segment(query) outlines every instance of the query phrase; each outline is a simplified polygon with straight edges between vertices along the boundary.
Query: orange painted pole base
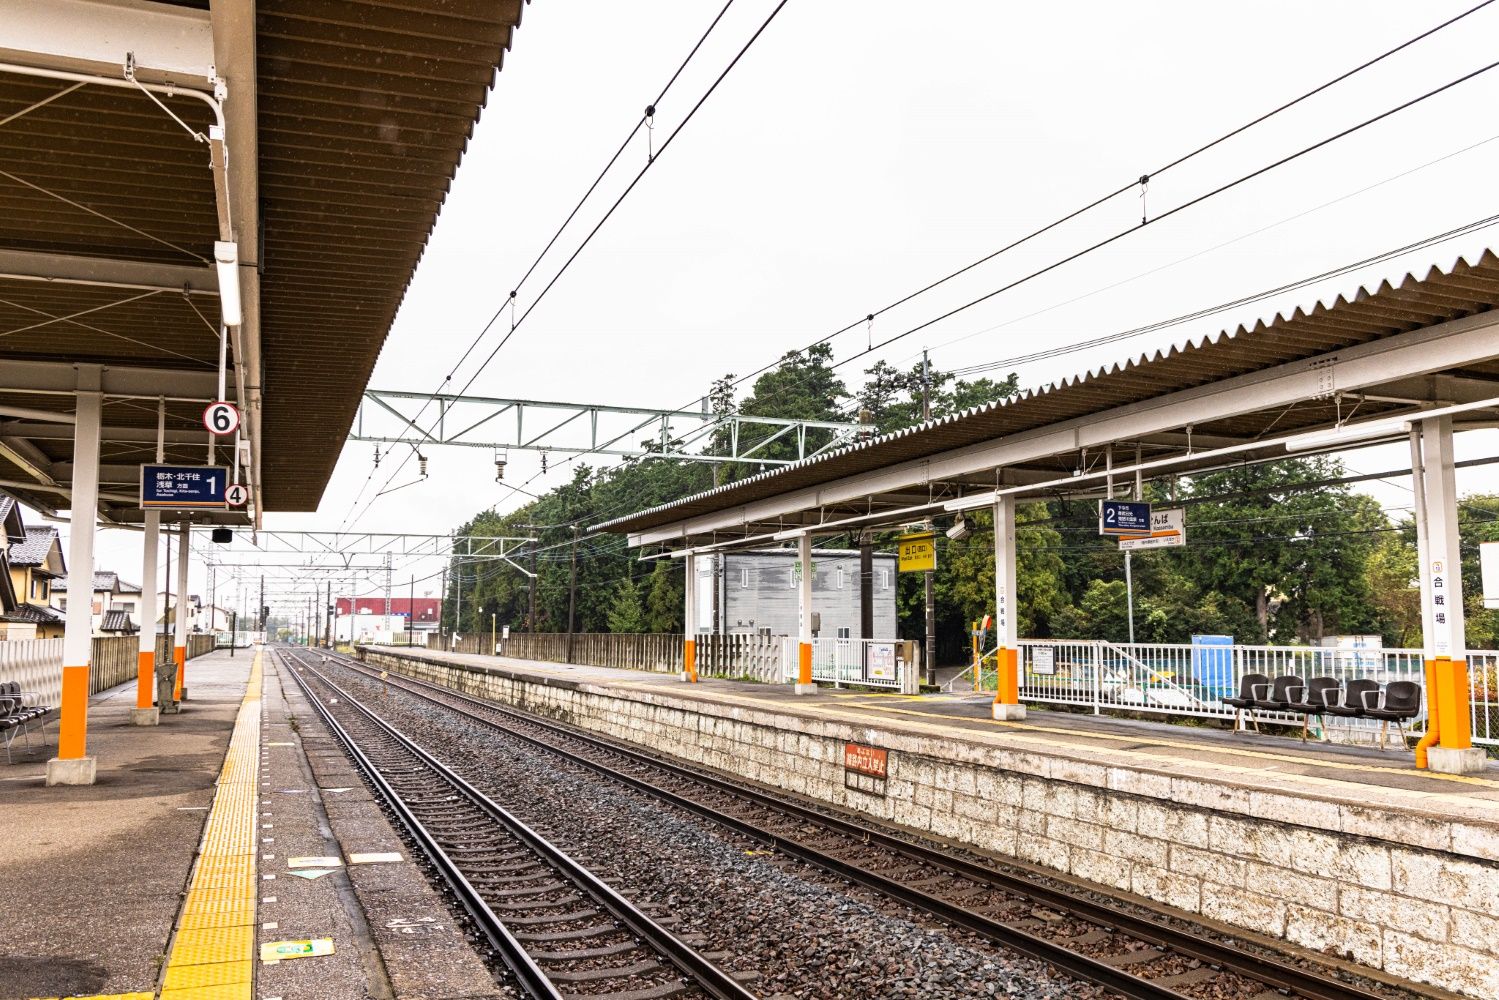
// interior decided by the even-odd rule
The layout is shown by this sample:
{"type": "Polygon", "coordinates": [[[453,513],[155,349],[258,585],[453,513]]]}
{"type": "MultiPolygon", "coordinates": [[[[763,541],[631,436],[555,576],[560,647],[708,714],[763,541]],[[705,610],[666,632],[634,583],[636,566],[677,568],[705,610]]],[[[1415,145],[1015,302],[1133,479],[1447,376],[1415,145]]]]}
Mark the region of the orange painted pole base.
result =
{"type": "Polygon", "coordinates": [[[63,759],[80,759],[86,756],[87,715],[89,692],[89,665],[65,666],[62,671],[62,679],[59,730],[58,758],[63,759]]]}
{"type": "Polygon", "coordinates": [[[1425,678],[1427,705],[1427,725],[1426,732],[1414,747],[1414,762],[1417,769],[1426,769],[1428,765],[1428,749],[1436,744],[1440,736],[1441,719],[1439,708],[1436,660],[1425,660],[1425,678]]]}
{"type": "Polygon", "coordinates": [[[795,689],[796,694],[814,694],[818,689],[813,677],[813,646],[809,643],[798,643],[798,677],[795,689]]]}
{"type": "Polygon", "coordinates": [[[140,709],[148,709],[153,707],[155,678],[154,673],[154,652],[142,651],[138,653],[138,674],[136,707],[140,709]]]}
{"type": "Polygon", "coordinates": [[[184,700],[185,672],[186,649],[182,646],[175,646],[173,656],[176,667],[176,680],[174,690],[174,700],[180,701],[184,700]]]}
{"type": "Polygon", "coordinates": [[[996,651],[997,675],[996,695],[992,707],[992,718],[1001,721],[1017,721],[1025,718],[1025,709],[1019,699],[1019,650],[1002,647],[996,651]]]}
{"type": "Polygon", "coordinates": [[[698,679],[696,664],[696,645],[695,640],[688,639],[684,641],[683,664],[683,680],[690,683],[696,683],[698,679]]]}
{"type": "Polygon", "coordinates": [[[1441,721],[1438,744],[1442,749],[1465,750],[1471,748],[1471,687],[1466,660],[1437,657],[1434,662],[1437,697],[1441,721]]]}

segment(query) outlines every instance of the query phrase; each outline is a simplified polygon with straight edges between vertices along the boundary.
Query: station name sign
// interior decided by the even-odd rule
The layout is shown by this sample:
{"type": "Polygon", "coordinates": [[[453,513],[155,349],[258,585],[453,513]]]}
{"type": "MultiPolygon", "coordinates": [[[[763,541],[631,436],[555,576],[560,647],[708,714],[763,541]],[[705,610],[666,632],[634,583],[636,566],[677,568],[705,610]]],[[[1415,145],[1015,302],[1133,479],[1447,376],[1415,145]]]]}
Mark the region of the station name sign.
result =
{"type": "Polygon", "coordinates": [[[1143,502],[1107,500],[1099,500],[1099,534],[1105,536],[1122,536],[1126,537],[1147,535],[1151,534],[1151,504],[1143,502]]]}
{"type": "Polygon", "coordinates": [[[1151,515],[1151,529],[1149,535],[1134,537],[1121,537],[1118,544],[1121,550],[1129,551],[1145,549],[1178,547],[1186,545],[1185,518],[1185,510],[1180,508],[1154,510],[1151,515]]]}
{"type": "Polygon", "coordinates": [[[229,480],[229,469],[221,466],[190,466],[155,464],[142,464],[141,469],[140,494],[140,508],[146,509],[185,510],[224,509],[228,506],[226,492],[229,480]]]}

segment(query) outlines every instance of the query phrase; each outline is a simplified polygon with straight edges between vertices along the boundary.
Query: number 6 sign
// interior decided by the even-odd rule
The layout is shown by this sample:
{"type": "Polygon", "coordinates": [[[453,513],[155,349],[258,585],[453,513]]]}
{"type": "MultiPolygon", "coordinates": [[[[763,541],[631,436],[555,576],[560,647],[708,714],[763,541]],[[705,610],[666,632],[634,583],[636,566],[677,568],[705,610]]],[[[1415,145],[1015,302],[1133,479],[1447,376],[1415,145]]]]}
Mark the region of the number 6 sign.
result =
{"type": "Polygon", "coordinates": [[[212,433],[220,436],[232,434],[240,427],[240,414],[234,405],[225,401],[218,401],[210,404],[205,410],[203,416],[204,427],[212,433]]]}
{"type": "Polygon", "coordinates": [[[247,487],[241,484],[232,484],[225,490],[225,502],[232,507],[239,507],[246,504],[248,497],[248,491],[247,487]]]}

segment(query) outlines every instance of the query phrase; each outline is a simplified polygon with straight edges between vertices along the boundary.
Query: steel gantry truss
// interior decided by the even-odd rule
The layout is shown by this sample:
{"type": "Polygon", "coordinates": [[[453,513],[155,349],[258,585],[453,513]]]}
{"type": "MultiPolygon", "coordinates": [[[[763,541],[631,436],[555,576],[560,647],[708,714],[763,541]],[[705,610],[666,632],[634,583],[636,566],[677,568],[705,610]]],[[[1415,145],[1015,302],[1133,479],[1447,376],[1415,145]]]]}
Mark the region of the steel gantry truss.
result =
{"type": "Polygon", "coordinates": [[[528,536],[445,535],[396,533],[306,531],[259,531],[253,538],[239,537],[230,545],[198,549],[209,563],[228,568],[294,568],[303,570],[341,572],[387,570],[394,556],[407,561],[432,558],[458,558],[464,561],[505,561],[529,577],[530,571],[513,560],[512,555],[538,539],[528,536]]]}
{"type": "Polygon", "coordinates": [[[419,450],[429,446],[452,446],[507,451],[512,449],[569,454],[589,453],[632,458],[652,457],[716,463],[746,462],[771,466],[787,465],[855,441],[862,427],[858,423],[792,419],[714,412],[705,403],[701,410],[660,409],[596,404],[375,390],[366,391],[349,438],[353,441],[408,445],[419,450]],[[778,440],[795,444],[795,459],[767,457],[767,447],[778,440]],[[548,411],[551,416],[531,415],[531,411],[548,411]],[[711,446],[720,455],[697,450],[711,446]]]}

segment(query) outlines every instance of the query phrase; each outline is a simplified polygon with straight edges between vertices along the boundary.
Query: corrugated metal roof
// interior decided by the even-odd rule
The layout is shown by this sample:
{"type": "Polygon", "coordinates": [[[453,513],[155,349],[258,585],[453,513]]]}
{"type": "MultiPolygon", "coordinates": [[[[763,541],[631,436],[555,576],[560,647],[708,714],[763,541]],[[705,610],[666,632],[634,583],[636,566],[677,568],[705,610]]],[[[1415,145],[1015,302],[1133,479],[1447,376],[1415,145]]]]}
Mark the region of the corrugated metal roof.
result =
{"type": "MultiPolygon", "coordinates": [[[[1259,322],[1182,342],[1031,389],[1003,401],[840,448],[811,459],[603,523],[595,529],[623,533],[649,529],[906,462],[1134,403],[1490,310],[1499,302],[1499,257],[1487,249],[1473,262],[1460,258],[1446,270],[1433,266],[1423,279],[1408,272],[1395,283],[1388,281],[1259,322]]],[[[1320,406],[1309,405],[1278,420],[1277,434],[1324,424],[1328,416],[1320,406]]],[[[1247,417],[1199,427],[1200,431],[1254,435],[1264,428],[1247,417]]],[[[1499,364],[1490,363],[1474,374],[1499,380],[1499,364]]],[[[1376,403],[1362,412],[1372,417],[1380,408],[1376,403]]]]}
{"type": "MultiPolygon", "coordinates": [[[[257,124],[261,250],[261,336],[264,365],[263,496],[267,511],[315,509],[345,440],[359,400],[421,255],[521,16],[523,0],[259,0],[256,8],[257,124]]],[[[8,123],[0,132],[0,168],[20,180],[0,176],[0,248],[190,266],[208,263],[217,234],[214,194],[206,149],[136,91],[87,85],[8,123]]],[[[217,334],[180,295],[111,289],[0,278],[0,357],[207,371],[217,368],[217,334]]],[[[57,81],[0,73],[0,120],[64,89],[57,81]]],[[[105,412],[110,425],[155,430],[154,407],[113,403],[105,412]]],[[[200,100],[163,97],[168,106],[194,129],[206,129],[212,115],[200,100]]],[[[169,405],[167,429],[200,429],[201,405],[169,405]]],[[[113,446],[101,460],[125,465],[151,460],[153,448],[113,446]]],[[[68,461],[70,441],[41,441],[36,445],[50,461],[68,461]]],[[[201,445],[169,445],[168,460],[201,461],[201,445]]],[[[0,457],[0,478],[26,480],[26,471],[0,457]]],[[[217,300],[197,296],[198,308],[216,324],[217,300]]],[[[11,394],[0,402],[37,408],[38,397],[11,394]]],[[[207,10],[207,0],[172,0],[178,5],[207,10]]]]}

